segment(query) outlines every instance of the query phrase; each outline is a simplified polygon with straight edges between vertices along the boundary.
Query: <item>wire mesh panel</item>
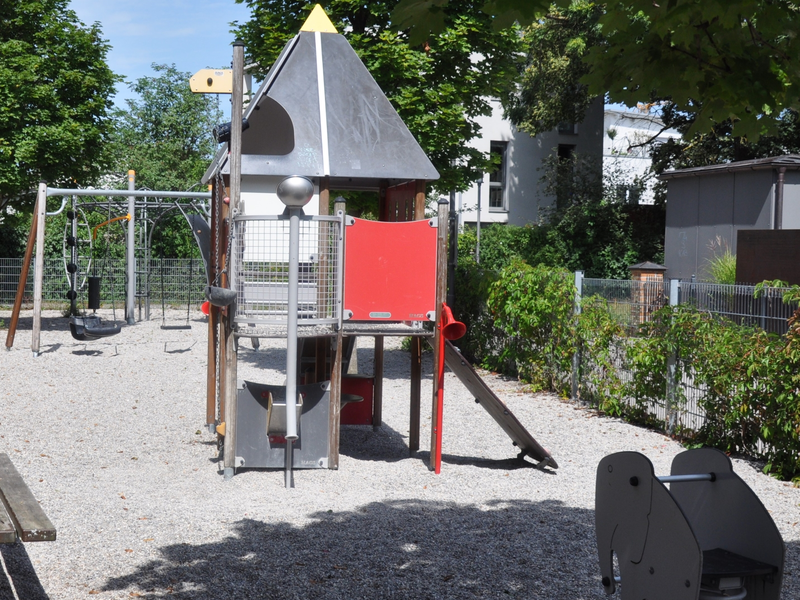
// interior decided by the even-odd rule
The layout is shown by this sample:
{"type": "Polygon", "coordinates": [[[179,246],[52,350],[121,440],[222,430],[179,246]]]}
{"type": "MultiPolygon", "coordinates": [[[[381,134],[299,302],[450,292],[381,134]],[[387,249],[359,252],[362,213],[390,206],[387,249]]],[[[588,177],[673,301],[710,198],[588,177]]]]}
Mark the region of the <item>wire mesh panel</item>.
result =
{"type": "Polygon", "coordinates": [[[619,324],[632,332],[636,330],[640,324],[649,321],[652,313],[668,304],[669,287],[669,281],[608,280],[585,278],[583,282],[583,297],[600,296],[606,300],[612,313],[619,324]]]}
{"type": "Polygon", "coordinates": [[[788,329],[788,320],[796,310],[796,303],[783,303],[783,295],[787,288],[764,287],[760,294],[755,294],[755,286],[747,285],[730,285],[696,282],[681,282],[681,295],[680,302],[711,313],[715,315],[725,317],[740,325],[758,326],[766,331],[783,335],[788,329]]]}
{"type": "MultiPolygon", "coordinates": [[[[231,278],[232,286],[237,292],[235,324],[238,336],[283,337],[287,335],[289,284],[290,223],[288,215],[244,216],[236,217],[234,237],[231,243],[231,255],[233,259],[231,278]]],[[[342,217],[305,215],[300,217],[299,246],[298,315],[298,336],[333,335],[341,323],[341,285],[342,217]]]]}

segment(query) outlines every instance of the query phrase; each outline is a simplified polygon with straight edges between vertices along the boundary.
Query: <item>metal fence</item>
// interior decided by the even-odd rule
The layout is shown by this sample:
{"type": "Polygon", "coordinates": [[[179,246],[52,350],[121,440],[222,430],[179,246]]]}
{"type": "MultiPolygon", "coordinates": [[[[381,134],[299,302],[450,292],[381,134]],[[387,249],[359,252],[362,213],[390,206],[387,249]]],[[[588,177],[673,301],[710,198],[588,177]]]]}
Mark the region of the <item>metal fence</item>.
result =
{"type": "MultiPolygon", "coordinates": [[[[579,296],[583,298],[598,296],[605,299],[612,313],[629,334],[633,334],[641,324],[650,321],[654,312],[666,305],[688,305],[717,317],[741,325],[760,327],[766,331],[782,335],[788,330],[788,320],[797,308],[797,303],[783,303],[783,295],[787,288],[766,288],[756,297],[756,285],[729,285],[700,282],[636,281],[592,279],[585,278],[579,290],[579,296]]],[[[703,425],[706,416],[700,404],[707,390],[694,381],[692,365],[674,357],[680,368],[674,369],[673,373],[681,373],[680,378],[667,372],[667,391],[664,398],[654,399],[648,403],[647,409],[652,418],[664,423],[667,429],[681,428],[696,431],[703,425]],[[682,398],[680,402],[671,401],[670,396],[682,398]]],[[[613,353],[618,377],[624,382],[630,381],[632,374],[626,367],[624,357],[627,338],[617,340],[613,353]]],[[[589,373],[596,365],[576,363],[574,389],[583,389],[591,392],[590,384],[580,376],[589,373]]]]}
{"type": "MultiPolygon", "coordinates": [[[[159,306],[163,303],[172,306],[203,303],[206,278],[202,259],[151,259],[149,263],[149,269],[137,268],[137,301],[144,303],[148,301],[159,306]]],[[[124,307],[127,277],[124,259],[111,259],[106,265],[101,262],[95,265],[96,270],[93,274],[101,277],[101,302],[108,305],[115,304],[120,308],[124,307]]],[[[70,286],[65,265],[61,258],[48,258],[44,260],[43,302],[66,307],[69,303],[66,296],[70,286]]],[[[0,306],[7,307],[13,305],[21,272],[23,258],[0,259],[0,306]]],[[[35,261],[32,260],[27,278],[23,305],[32,305],[35,261]]],[[[86,300],[85,285],[78,295],[78,307],[83,307],[86,300]]]]}

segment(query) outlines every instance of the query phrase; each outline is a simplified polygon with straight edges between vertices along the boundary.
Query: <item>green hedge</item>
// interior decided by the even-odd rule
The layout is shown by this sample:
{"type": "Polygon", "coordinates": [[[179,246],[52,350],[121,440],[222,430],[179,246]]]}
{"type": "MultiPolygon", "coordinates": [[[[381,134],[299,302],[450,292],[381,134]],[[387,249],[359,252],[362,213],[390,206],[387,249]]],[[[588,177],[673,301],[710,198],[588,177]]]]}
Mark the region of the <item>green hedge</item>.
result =
{"type": "MultiPolygon", "coordinates": [[[[532,267],[517,258],[497,273],[461,255],[457,274],[456,315],[468,325],[468,336],[459,343],[463,351],[487,368],[519,376],[536,388],[568,395],[575,356],[581,357],[581,391],[603,412],[637,422],[652,422],[648,409],[653,403],[664,404],[668,389],[668,364],[675,355],[675,382],[687,374],[703,392],[698,404],[706,413],[705,423],[698,432],[685,432],[696,443],[707,444],[729,452],[742,453],[767,460],[765,470],[785,479],[800,478],[800,308],[789,321],[789,331],[782,336],[738,324],[686,306],[660,308],[632,337],[626,334],[602,298],[583,298],[579,316],[574,311],[575,292],[572,273],[542,266],[532,267]]],[[[674,401],[678,408],[686,402],[682,386],[676,384],[674,401]]],[[[798,302],[800,287],[783,297],[786,302],[798,302]]]]}

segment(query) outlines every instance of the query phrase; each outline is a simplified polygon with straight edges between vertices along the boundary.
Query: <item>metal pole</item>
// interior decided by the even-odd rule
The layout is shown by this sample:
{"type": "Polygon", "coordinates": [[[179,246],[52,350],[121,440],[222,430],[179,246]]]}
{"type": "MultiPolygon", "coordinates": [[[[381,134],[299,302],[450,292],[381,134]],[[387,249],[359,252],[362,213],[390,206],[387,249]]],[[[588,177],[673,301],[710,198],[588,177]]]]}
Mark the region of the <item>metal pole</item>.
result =
{"type": "Polygon", "coordinates": [[[37,220],[36,243],[36,251],[34,277],[34,300],[31,349],[34,357],[38,357],[40,346],[41,318],[42,303],[44,260],[45,222],[47,190],[47,183],[43,181],[39,183],[37,202],[37,212],[34,216],[37,220]]]}
{"type": "Polygon", "coordinates": [[[80,196],[115,197],[154,198],[179,199],[207,199],[211,198],[211,192],[179,192],[173,191],[127,190],[118,190],[83,188],[48,188],[46,193],[47,197],[70,195],[80,196]]]}
{"type": "MultiPolygon", "coordinates": [[[[127,239],[127,287],[126,308],[125,312],[127,325],[135,325],[135,317],[134,312],[136,292],[136,268],[135,245],[135,197],[129,195],[128,200],[128,213],[131,217],[128,222],[127,239]]],[[[128,170],[128,190],[131,191],[135,190],[135,170],[128,170]]]]}
{"type": "MultiPolygon", "coordinates": [[[[452,308],[455,303],[455,271],[457,263],[457,214],[455,208],[455,192],[451,190],[449,204],[449,212],[447,225],[449,233],[448,248],[447,279],[446,303],[452,308]]],[[[440,227],[445,225],[440,223],[440,227]]]]}
{"type": "Polygon", "coordinates": [[[483,181],[483,172],[477,182],[477,210],[476,233],[477,240],[476,243],[475,260],[478,265],[480,262],[480,245],[481,223],[481,189],[483,181]]]}
{"type": "Polygon", "coordinates": [[[296,413],[297,387],[297,323],[299,272],[299,219],[302,209],[293,209],[289,208],[290,217],[289,256],[287,322],[287,350],[286,421],[285,488],[294,487],[292,468],[293,464],[293,442],[298,439],[296,413]]]}
{"type": "Polygon", "coordinates": [[[707,473],[703,474],[690,474],[680,475],[660,476],[656,478],[662,483],[685,482],[693,482],[708,481],[712,482],[716,481],[716,477],[715,473],[707,473]]]}
{"type": "MultiPolygon", "coordinates": [[[[72,263],[78,268],[71,276],[71,289],[75,291],[76,295],[70,301],[70,316],[77,316],[77,295],[80,282],[80,265],[78,243],[78,224],[77,197],[73,195],[71,198],[71,207],[74,217],[71,221],[71,232],[75,243],[72,248],[70,254],[72,263]]],[[[87,262],[87,272],[89,267],[89,262],[87,262]]],[[[89,256],[91,260],[91,246],[89,256]]]]}
{"type": "Polygon", "coordinates": [[[241,179],[242,114],[243,110],[243,77],[244,55],[244,43],[237,39],[233,44],[233,70],[231,118],[230,163],[230,188],[231,208],[238,211],[240,201],[241,179]]]}
{"type": "MultiPolygon", "coordinates": [[[[675,430],[677,422],[676,397],[677,379],[677,355],[674,350],[668,357],[667,368],[667,372],[666,391],[667,395],[666,402],[667,429],[668,433],[673,434],[675,430]]],[[[679,298],[679,279],[670,279],[670,285],[669,302],[670,306],[677,306],[679,298]]]]}
{"type": "MultiPolygon", "coordinates": [[[[580,350],[580,345],[576,344],[575,351],[573,355],[572,366],[572,375],[571,396],[574,401],[578,398],[580,374],[581,355],[580,350]]],[[[576,318],[576,321],[581,312],[582,284],[584,273],[583,271],[575,271],[574,278],[574,282],[576,290],[575,297],[575,306],[574,310],[576,318]]]]}

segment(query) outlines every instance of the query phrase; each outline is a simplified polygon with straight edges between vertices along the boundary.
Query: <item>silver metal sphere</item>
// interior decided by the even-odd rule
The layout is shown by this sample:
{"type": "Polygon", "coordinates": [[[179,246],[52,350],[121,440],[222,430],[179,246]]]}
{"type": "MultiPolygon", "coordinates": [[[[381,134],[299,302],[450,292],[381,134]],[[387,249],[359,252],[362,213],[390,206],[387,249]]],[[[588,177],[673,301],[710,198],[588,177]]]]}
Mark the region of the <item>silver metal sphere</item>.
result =
{"type": "Polygon", "coordinates": [[[308,178],[301,176],[292,176],[283,180],[277,187],[277,194],[279,198],[287,207],[294,208],[302,207],[308,203],[314,194],[314,185],[308,178]]]}

